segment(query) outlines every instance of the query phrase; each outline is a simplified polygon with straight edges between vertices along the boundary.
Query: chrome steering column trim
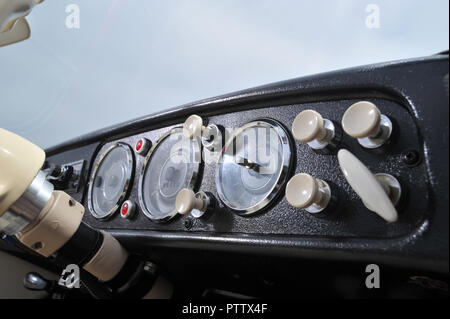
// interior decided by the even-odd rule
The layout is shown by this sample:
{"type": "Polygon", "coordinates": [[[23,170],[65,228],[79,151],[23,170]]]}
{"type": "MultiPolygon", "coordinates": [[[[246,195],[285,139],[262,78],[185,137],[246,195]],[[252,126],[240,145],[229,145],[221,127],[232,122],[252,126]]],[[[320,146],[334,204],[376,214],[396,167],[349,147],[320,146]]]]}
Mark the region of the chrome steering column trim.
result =
{"type": "Polygon", "coordinates": [[[26,190],[18,200],[12,204],[4,214],[0,218],[0,230],[7,235],[12,235],[16,234],[24,229],[36,220],[42,210],[50,199],[54,189],[54,185],[47,181],[46,174],[40,170],[26,190]]]}

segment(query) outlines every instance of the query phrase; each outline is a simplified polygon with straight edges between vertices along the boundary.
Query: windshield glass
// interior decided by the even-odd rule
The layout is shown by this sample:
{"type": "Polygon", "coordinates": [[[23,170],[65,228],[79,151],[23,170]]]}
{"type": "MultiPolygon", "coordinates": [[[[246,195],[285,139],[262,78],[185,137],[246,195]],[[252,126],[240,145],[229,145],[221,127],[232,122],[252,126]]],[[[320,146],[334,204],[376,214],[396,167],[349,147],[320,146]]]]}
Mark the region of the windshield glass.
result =
{"type": "Polygon", "coordinates": [[[44,0],[28,17],[32,34],[30,39],[10,46],[0,48],[0,126],[23,136],[44,148],[98,129],[189,102],[268,83],[341,68],[434,54],[449,49],[449,0],[424,1],[400,0],[373,1],[347,0],[343,1],[241,0],[216,1],[206,0],[158,0],[153,1],[131,0],[44,0]]]}

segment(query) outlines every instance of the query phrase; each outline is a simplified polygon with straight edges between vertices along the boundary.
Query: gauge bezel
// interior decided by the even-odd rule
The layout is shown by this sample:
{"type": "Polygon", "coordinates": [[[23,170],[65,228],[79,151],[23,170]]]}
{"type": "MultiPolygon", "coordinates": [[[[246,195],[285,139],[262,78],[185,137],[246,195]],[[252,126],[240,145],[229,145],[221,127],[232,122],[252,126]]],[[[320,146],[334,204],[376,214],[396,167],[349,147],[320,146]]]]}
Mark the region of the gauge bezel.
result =
{"type": "Polygon", "coordinates": [[[94,167],[89,181],[88,196],[88,206],[92,216],[100,220],[106,220],[112,217],[118,210],[125,199],[129,191],[131,190],[133,178],[135,173],[135,159],[133,153],[132,147],[127,144],[122,142],[118,142],[111,146],[106,149],[98,159],[94,167]],[[114,206],[106,215],[102,216],[98,215],[95,211],[94,206],[92,202],[92,197],[93,185],[95,177],[101,164],[105,158],[110,152],[119,147],[121,147],[125,149],[128,161],[131,161],[132,167],[130,175],[127,179],[121,194],[118,200],[114,206]]]}
{"type": "Polygon", "coordinates": [[[284,128],[282,124],[275,120],[271,119],[258,119],[245,124],[234,132],[225,145],[221,153],[216,167],[215,180],[216,187],[219,198],[222,202],[229,210],[238,215],[247,216],[261,213],[279,196],[289,177],[293,160],[293,149],[294,145],[288,131],[284,128]],[[222,161],[223,155],[239,134],[240,134],[247,129],[256,126],[265,126],[273,129],[278,133],[278,137],[281,141],[283,158],[282,161],[282,168],[278,176],[276,184],[275,184],[264,198],[257,203],[243,210],[234,208],[226,198],[223,192],[220,180],[220,169],[223,164],[222,161]]]}
{"type": "MultiPolygon", "coordinates": [[[[154,217],[147,207],[144,201],[143,196],[143,184],[147,167],[153,154],[163,141],[171,135],[175,133],[179,133],[183,134],[183,127],[179,127],[175,127],[171,129],[160,137],[152,147],[151,147],[146,156],[141,170],[139,174],[138,197],[139,204],[142,211],[147,218],[154,222],[161,223],[167,222],[173,218],[178,214],[175,208],[167,215],[163,217],[154,217]]],[[[198,138],[192,138],[195,153],[194,158],[200,158],[200,161],[197,163],[192,163],[196,165],[190,181],[189,182],[188,188],[195,190],[200,173],[202,161],[201,155],[201,144],[198,138]]]]}

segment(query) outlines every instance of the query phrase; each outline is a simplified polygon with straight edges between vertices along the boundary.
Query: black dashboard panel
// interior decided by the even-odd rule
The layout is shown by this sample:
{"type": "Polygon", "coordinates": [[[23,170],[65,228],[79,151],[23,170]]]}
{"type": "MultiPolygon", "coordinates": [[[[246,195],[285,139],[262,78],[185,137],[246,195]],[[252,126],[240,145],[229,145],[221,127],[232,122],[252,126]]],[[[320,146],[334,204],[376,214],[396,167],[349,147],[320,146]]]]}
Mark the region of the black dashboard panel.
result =
{"type": "MultiPolygon", "coordinates": [[[[223,204],[207,219],[194,219],[189,216],[180,216],[166,223],[155,223],[146,217],[138,205],[138,215],[131,220],[121,218],[118,214],[107,220],[98,220],[89,214],[85,214],[85,221],[92,226],[108,229],[125,229],[173,231],[187,231],[185,225],[187,219],[192,219],[189,232],[243,233],[248,234],[275,234],[337,237],[390,238],[409,234],[419,227],[423,221],[427,212],[428,194],[427,180],[425,163],[410,168],[402,160],[403,152],[410,149],[421,150],[419,132],[411,116],[405,107],[392,101],[377,99],[372,99],[382,112],[395,120],[397,131],[389,149],[379,155],[361,148],[356,140],[344,135],[341,146],[354,153],[375,172],[383,172],[398,176],[402,183],[407,195],[420,194],[425,196],[409,196],[400,213],[401,217],[398,222],[389,224],[375,214],[367,210],[347,183],[340,170],[336,154],[325,155],[317,154],[304,143],[295,143],[296,154],[295,173],[305,172],[334,184],[339,191],[340,204],[330,216],[321,218],[290,206],[284,198],[280,198],[268,211],[252,216],[239,216],[228,210],[223,204]],[[419,184],[414,181],[424,181],[419,184]]],[[[315,109],[324,117],[338,123],[346,109],[358,100],[344,100],[272,107],[208,117],[208,122],[218,124],[228,128],[236,128],[258,118],[269,118],[277,120],[289,128],[296,115],[306,109],[315,109]]],[[[157,130],[105,143],[98,152],[99,155],[118,141],[134,146],[140,137],[145,137],[154,142],[170,129],[163,128],[157,130]]],[[[215,182],[215,163],[205,163],[199,190],[210,191],[218,198],[215,182]]],[[[136,154],[137,163],[134,181],[129,198],[138,203],[139,176],[142,170],[144,157],[136,154]]],[[[88,213],[88,197],[85,197],[84,204],[88,213]]],[[[100,159],[98,155],[95,164],[100,159]]]]}
{"type": "MultiPolygon", "coordinates": [[[[234,129],[258,118],[276,119],[290,131],[291,124],[297,114],[306,109],[316,110],[339,126],[343,114],[350,105],[361,100],[370,101],[393,120],[395,128],[391,142],[383,152],[363,150],[355,140],[344,134],[340,147],[351,151],[374,172],[384,172],[396,176],[401,183],[405,194],[398,221],[390,224],[366,209],[345,180],[339,168],[336,154],[322,155],[313,152],[307,145],[295,142],[295,166],[290,175],[305,172],[330,182],[339,195],[339,204],[333,213],[324,217],[316,217],[290,206],[282,195],[268,209],[254,216],[244,217],[232,213],[222,205],[206,220],[180,216],[166,223],[155,223],[144,216],[138,206],[138,214],[133,220],[126,220],[117,215],[105,220],[98,220],[89,213],[86,175],[84,185],[74,197],[82,201],[86,209],[84,220],[90,226],[110,231],[130,249],[142,254],[150,254],[149,248],[162,247],[201,249],[323,258],[327,259],[378,260],[388,263],[448,273],[448,55],[439,55],[427,58],[375,65],[286,81],[194,103],[95,132],[47,150],[48,161],[62,164],[82,159],[87,162],[89,175],[101,154],[114,143],[123,142],[133,146],[141,136],[154,142],[172,127],[181,125],[190,114],[198,114],[211,123],[234,129]],[[405,151],[417,150],[421,157],[421,162],[412,167],[404,162],[405,151]]],[[[215,184],[215,164],[204,164],[199,190],[210,191],[217,196],[215,184]]],[[[135,154],[136,164],[135,176],[129,198],[137,203],[138,185],[136,176],[140,174],[144,158],[135,154]]]]}

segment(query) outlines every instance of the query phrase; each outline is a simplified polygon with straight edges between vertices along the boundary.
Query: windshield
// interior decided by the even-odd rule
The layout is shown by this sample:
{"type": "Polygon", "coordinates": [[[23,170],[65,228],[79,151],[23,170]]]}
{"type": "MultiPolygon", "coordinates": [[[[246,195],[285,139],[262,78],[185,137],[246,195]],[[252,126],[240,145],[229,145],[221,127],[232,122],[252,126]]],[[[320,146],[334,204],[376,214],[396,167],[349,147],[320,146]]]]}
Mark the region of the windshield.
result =
{"type": "Polygon", "coordinates": [[[423,1],[400,0],[373,1],[347,0],[343,1],[241,0],[216,1],[206,0],[160,0],[154,1],[132,0],[46,0],[35,8],[28,18],[32,32],[31,39],[0,49],[0,126],[21,135],[42,147],[47,147],[98,129],[189,102],[268,83],[326,71],[379,62],[430,55],[449,49],[449,0],[423,1]]]}

